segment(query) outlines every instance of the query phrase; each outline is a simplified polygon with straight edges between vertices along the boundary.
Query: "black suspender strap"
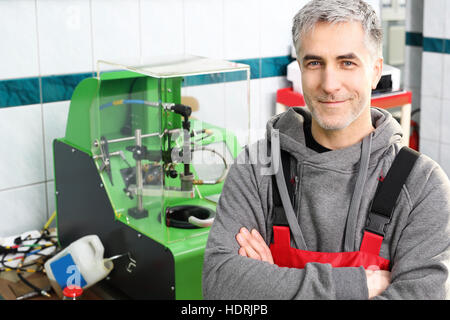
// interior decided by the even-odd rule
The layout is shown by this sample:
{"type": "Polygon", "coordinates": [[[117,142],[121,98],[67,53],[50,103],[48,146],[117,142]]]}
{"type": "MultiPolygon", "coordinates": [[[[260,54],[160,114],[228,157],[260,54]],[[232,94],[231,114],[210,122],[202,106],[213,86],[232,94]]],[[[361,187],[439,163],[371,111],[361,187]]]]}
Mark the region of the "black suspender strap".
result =
{"type": "Polygon", "coordinates": [[[368,221],[367,225],[365,229],[370,232],[377,234],[384,237],[385,233],[385,227],[391,220],[397,199],[408,176],[420,154],[414,150],[407,147],[403,147],[396,156],[392,165],[384,179],[379,181],[376,193],[369,212],[368,221]]]}
{"type": "MultiPolygon", "coordinates": [[[[272,178],[273,206],[274,204],[274,218],[273,225],[277,225],[288,226],[287,218],[286,217],[280,196],[276,181],[275,175],[273,175],[272,178]]],[[[294,190],[294,186],[290,183],[290,156],[288,152],[281,150],[281,157],[283,169],[284,177],[286,182],[286,186],[288,190],[289,196],[292,202],[294,190]]]]}
{"type": "Polygon", "coordinates": [[[286,183],[286,185],[291,202],[292,204],[294,192],[294,186],[292,182],[291,181],[291,157],[289,153],[285,151],[281,151],[281,157],[283,169],[284,176],[286,183]]]}

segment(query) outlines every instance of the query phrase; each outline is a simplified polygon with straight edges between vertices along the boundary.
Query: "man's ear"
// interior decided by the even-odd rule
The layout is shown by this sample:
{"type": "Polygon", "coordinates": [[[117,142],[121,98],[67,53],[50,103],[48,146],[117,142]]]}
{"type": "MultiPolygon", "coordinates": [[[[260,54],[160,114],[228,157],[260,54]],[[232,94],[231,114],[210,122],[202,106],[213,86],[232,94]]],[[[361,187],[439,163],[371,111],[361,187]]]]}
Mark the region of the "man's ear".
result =
{"type": "Polygon", "coordinates": [[[377,58],[376,58],[373,64],[373,68],[372,85],[372,89],[376,89],[377,86],[379,81],[380,81],[382,75],[383,63],[383,58],[381,57],[377,58]]]}

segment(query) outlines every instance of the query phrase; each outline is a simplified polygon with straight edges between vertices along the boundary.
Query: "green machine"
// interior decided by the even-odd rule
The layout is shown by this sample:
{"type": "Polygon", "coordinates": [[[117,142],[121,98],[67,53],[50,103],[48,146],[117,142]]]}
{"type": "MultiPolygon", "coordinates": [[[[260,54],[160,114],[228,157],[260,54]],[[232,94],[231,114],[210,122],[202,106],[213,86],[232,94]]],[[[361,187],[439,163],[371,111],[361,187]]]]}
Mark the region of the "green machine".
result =
{"type": "Polygon", "coordinates": [[[53,142],[58,241],[63,248],[84,235],[97,234],[105,247],[105,257],[120,255],[114,262],[114,268],[105,282],[130,299],[202,299],[201,279],[204,251],[210,227],[214,219],[216,206],[229,167],[242,148],[234,132],[197,119],[195,109],[199,108],[214,113],[215,95],[200,94],[211,87],[202,84],[233,83],[234,90],[243,90],[242,108],[244,115],[249,109],[249,69],[247,65],[192,56],[162,58],[139,66],[102,62],[105,70],[98,69],[96,77],[84,79],[76,88],[71,100],[65,136],[53,142]],[[185,97],[183,91],[191,93],[191,97],[185,97]]]}

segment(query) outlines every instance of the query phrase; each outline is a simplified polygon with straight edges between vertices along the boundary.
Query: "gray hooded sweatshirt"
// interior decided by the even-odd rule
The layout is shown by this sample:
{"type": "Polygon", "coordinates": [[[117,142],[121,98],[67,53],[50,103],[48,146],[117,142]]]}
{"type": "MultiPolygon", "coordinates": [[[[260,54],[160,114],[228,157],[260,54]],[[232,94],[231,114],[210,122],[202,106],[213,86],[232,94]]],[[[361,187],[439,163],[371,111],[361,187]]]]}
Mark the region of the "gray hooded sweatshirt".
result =
{"type": "MultiPolygon", "coordinates": [[[[288,220],[292,235],[291,246],[303,250],[326,252],[359,251],[370,205],[375,193],[380,176],[385,176],[401,146],[401,127],[389,113],[381,109],[371,108],[372,120],[375,130],[358,143],[346,148],[322,153],[318,153],[306,147],[302,124],[311,121],[311,116],[307,108],[291,108],[286,112],[274,117],[268,122],[266,138],[245,148],[239,155],[230,169],[217,208],[216,217],[210,232],[204,257],[203,276],[203,297],[207,299],[368,299],[367,279],[363,267],[349,267],[333,268],[330,264],[308,263],[304,269],[281,267],[238,255],[239,246],[235,238],[241,227],[258,230],[269,246],[271,240],[273,215],[272,178],[269,167],[274,167],[267,155],[267,142],[278,129],[280,148],[288,152],[295,161],[290,174],[295,175],[295,197],[292,209],[296,219],[288,220]]],[[[381,247],[380,256],[390,260],[391,284],[377,299],[448,299],[450,255],[450,183],[446,175],[437,163],[425,155],[420,155],[399,195],[392,219],[385,229],[386,234],[381,247]]]]}

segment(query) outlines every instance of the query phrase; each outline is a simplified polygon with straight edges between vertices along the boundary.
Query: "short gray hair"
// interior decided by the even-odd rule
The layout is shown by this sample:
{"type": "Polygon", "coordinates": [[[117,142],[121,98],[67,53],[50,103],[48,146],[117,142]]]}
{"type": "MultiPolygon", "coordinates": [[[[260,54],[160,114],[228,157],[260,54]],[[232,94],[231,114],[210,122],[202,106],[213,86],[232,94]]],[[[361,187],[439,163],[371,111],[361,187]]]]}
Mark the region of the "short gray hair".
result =
{"type": "Polygon", "coordinates": [[[383,35],[380,21],[374,9],[367,3],[361,0],[312,0],[305,5],[294,17],[292,30],[293,42],[298,55],[301,44],[301,37],[309,31],[313,29],[315,24],[319,22],[337,23],[355,21],[361,22],[364,31],[366,35],[366,44],[373,57],[382,57],[382,51],[383,35]]]}

